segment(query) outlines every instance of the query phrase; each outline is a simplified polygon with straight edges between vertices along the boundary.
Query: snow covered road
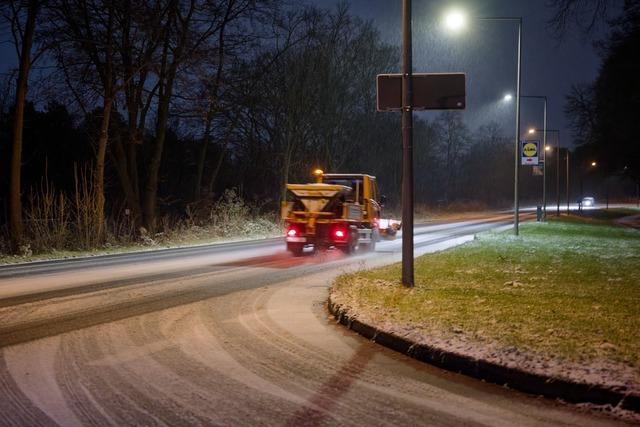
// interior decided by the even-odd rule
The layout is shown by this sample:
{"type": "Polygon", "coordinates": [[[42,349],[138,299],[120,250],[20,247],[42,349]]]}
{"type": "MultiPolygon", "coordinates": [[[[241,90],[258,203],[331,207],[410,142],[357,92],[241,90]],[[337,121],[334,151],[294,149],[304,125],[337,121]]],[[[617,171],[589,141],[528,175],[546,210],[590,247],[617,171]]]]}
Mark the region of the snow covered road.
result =
{"type": "MultiPolygon", "coordinates": [[[[614,421],[545,400],[537,399],[428,366],[371,343],[336,324],[327,314],[325,304],[329,281],[341,272],[387,264],[400,260],[401,239],[379,243],[376,252],[347,257],[335,250],[295,258],[286,253],[281,239],[178,250],[171,250],[57,263],[38,263],[28,267],[2,267],[0,276],[0,425],[366,425],[611,425],[614,421]]],[[[469,239],[472,233],[510,223],[509,214],[479,220],[415,227],[416,255],[469,239]]]]}

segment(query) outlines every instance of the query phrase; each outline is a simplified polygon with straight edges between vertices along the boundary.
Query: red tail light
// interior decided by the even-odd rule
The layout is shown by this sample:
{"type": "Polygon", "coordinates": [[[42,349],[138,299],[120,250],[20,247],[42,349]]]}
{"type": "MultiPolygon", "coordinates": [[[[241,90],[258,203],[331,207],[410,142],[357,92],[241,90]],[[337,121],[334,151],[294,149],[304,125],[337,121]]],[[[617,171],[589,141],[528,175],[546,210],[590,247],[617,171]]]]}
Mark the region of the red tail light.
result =
{"type": "Polygon", "coordinates": [[[340,228],[334,228],[332,232],[333,239],[339,241],[346,240],[348,235],[347,230],[344,228],[338,227],[340,228]]]}
{"type": "Polygon", "coordinates": [[[291,237],[295,237],[299,235],[299,233],[298,229],[291,227],[287,230],[287,236],[291,237]]]}

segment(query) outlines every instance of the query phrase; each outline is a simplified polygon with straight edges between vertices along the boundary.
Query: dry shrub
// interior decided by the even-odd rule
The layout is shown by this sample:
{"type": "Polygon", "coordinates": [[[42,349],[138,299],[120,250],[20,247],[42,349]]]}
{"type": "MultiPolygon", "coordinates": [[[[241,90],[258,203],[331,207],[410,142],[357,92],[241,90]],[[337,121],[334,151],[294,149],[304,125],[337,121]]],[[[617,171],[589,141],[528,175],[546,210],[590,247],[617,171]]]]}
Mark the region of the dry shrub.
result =
{"type": "Polygon", "coordinates": [[[45,179],[38,190],[31,190],[24,214],[26,238],[25,243],[29,247],[21,252],[35,251],[39,252],[54,249],[63,249],[71,235],[69,203],[64,194],[55,190],[53,186],[45,179]]]}
{"type": "MultiPolygon", "coordinates": [[[[169,228],[174,236],[177,230],[183,238],[189,237],[193,239],[237,236],[238,237],[258,237],[275,234],[280,231],[276,215],[259,215],[257,207],[246,203],[235,189],[227,189],[218,200],[206,199],[187,206],[185,213],[185,218],[175,221],[169,228]]],[[[168,232],[166,237],[170,237],[168,232]]]]}
{"type": "Polygon", "coordinates": [[[216,204],[211,207],[209,214],[209,224],[219,231],[220,235],[224,236],[231,235],[244,234],[245,229],[250,218],[250,210],[241,197],[237,193],[235,189],[227,189],[223,194],[216,204]]]}
{"type": "Polygon", "coordinates": [[[78,174],[77,168],[74,175],[75,181],[74,208],[75,214],[74,220],[76,247],[87,249],[94,248],[103,243],[103,234],[104,226],[101,222],[99,195],[96,191],[89,174],[85,168],[78,174]]]}
{"type": "Polygon", "coordinates": [[[106,239],[105,246],[124,245],[129,245],[133,243],[137,240],[136,226],[131,215],[124,210],[121,211],[112,215],[106,219],[106,239]]]}
{"type": "MultiPolygon", "coordinates": [[[[55,250],[94,249],[104,247],[122,246],[138,243],[149,246],[165,244],[187,243],[223,237],[259,237],[277,234],[281,231],[275,214],[267,215],[256,215],[258,209],[245,203],[235,189],[226,190],[218,200],[209,200],[187,208],[185,216],[165,215],[158,218],[158,232],[150,235],[143,227],[137,230],[132,217],[122,209],[105,219],[104,224],[100,224],[98,211],[99,201],[89,174],[84,170],[75,173],[75,188],[71,196],[55,190],[45,179],[40,188],[32,189],[25,211],[25,246],[19,250],[23,256],[55,250]],[[102,229],[104,238],[99,237],[102,229]]],[[[7,230],[0,234],[0,253],[9,253],[9,242],[7,230]]]]}

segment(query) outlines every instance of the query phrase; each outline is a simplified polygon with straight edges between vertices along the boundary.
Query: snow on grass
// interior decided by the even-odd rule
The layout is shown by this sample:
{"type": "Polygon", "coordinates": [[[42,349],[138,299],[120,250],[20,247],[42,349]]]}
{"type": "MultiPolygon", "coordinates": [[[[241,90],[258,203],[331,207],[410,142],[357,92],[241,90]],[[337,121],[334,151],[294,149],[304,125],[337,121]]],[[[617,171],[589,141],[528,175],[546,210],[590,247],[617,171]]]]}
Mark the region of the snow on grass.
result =
{"type": "Polygon", "coordinates": [[[581,222],[573,218],[544,224],[527,223],[521,227],[521,235],[516,237],[508,233],[487,233],[479,235],[475,241],[460,247],[415,259],[416,286],[411,289],[403,288],[399,282],[401,265],[341,276],[335,283],[332,296],[334,301],[349,307],[350,311],[376,323],[411,329],[423,335],[443,337],[462,336],[504,348],[513,347],[536,354],[544,354],[575,362],[605,360],[631,368],[636,378],[640,373],[640,238],[638,230],[581,222]]]}

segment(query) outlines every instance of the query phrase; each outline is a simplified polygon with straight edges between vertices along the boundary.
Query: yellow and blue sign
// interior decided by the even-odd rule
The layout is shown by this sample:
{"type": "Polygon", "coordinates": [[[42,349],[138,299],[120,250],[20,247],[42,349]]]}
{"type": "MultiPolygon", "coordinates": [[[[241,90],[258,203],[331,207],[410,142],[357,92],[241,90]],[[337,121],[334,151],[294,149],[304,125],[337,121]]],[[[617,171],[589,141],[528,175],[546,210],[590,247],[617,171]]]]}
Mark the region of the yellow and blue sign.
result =
{"type": "Polygon", "coordinates": [[[537,166],[539,163],[539,151],[540,141],[536,140],[535,141],[529,140],[527,141],[521,141],[521,155],[522,165],[526,165],[537,166]]]}

